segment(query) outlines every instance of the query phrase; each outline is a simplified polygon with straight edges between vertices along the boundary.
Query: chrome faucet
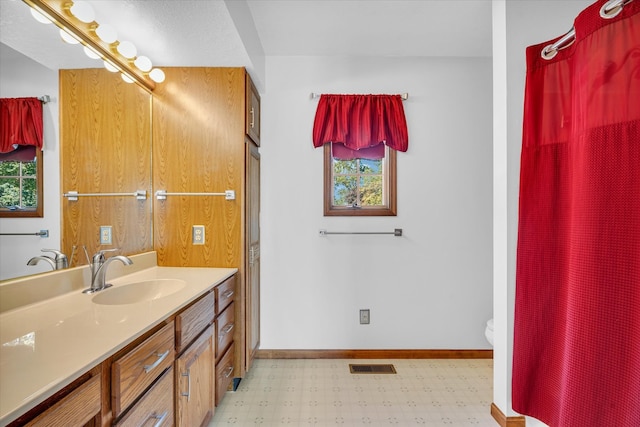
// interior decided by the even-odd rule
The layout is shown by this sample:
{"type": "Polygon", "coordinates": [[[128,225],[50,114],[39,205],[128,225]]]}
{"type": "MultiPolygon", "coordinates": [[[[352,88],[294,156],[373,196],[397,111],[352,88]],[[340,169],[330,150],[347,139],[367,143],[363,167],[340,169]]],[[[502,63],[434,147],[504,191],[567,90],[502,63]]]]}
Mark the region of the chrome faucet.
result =
{"type": "Polygon", "coordinates": [[[63,269],[68,267],[68,260],[66,255],[60,251],[53,249],[41,249],[42,252],[50,252],[54,254],[53,257],[45,255],[31,258],[26,264],[32,266],[37,265],[39,261],[44,261],[50,264],[53,270],[63,269]]]}
{"type": "Polygon", "coordinates": [[[84,290],[83,293],[93,293],[110,287],[113,285],[105,283],[106,279],[106,273],[108,265],[115,260],[121,261],[125,265],[132,265],[133,261],[129,258],[123,255],[119,255],[106,259],[104,253],[118,250],[116,249],[111,249],[109,250],[101,250],[93,255],[91,265],[91,284],[89,288],[84,290]]]}

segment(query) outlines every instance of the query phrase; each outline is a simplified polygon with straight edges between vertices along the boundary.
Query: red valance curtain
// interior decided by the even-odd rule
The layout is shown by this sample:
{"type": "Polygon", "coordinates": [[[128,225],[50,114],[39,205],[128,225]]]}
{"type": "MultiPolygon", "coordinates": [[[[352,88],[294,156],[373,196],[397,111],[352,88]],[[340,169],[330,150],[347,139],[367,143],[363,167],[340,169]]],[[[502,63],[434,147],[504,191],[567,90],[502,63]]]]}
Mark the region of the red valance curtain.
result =
{"type": "Polygon", "coordinates": [[[541,59],[541,51],[548,42],[527,48],[527,67],[521,164],[514,335],[512,404],[515,411],[534,417],[553,427],[640,427],[640,1],[628,2],[617,17],[605,19],[598,14],[605,1],[600,0],[583,11],[574,22],[576,38],[572,45],[562,50],[551,60],[541,59]]]}
{"type": "Polygon", "coordinates": [[[35,98],[0,98],[0,152],[4,153],[15,150],[15,145],[30,145],[41,149],[43,144],[43,114],[42,103],[39,99],[35,98]]]}
{"type": "Polygon", "coordinates": [[[344,157],[353,156],[361,158],[378,158],[380,147],[372,149],[383,144],[398,151],[406,152],[408,148],[408,133],[401,95],[321,95],[315,116],[313,132],[313,147],[319,147],[327,143],[339,143],[343,146],[335,148],[344,157]]]}

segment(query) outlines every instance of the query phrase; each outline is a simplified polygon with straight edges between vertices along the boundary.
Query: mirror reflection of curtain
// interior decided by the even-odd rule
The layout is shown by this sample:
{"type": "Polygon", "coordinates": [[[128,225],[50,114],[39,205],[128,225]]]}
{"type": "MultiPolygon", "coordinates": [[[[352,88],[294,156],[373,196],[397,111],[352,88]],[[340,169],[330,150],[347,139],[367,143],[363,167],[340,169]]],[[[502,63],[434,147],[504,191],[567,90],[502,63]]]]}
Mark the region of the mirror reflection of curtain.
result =
{"type": "Polygon", "coordinates": [[[13,151],[19,146],[33,146],[41,150],[43,143],[43,113],[42,102],[37,98],[0,98],[0,153],[5,153],[13,151]]]}
{"type": "Polygon", "coordinates": [[[553,427],[635,427],[640,426],[640,44],[640,1],[626,3],[617,17],[605,19],[600,16],[600,8],[607,2],[600,0],[582,12],[575,20],[575,41],[548,60],[540,55],[547,42],[528,48],[521,164],[513,360],[513,410],[532,416],[553,427]]]}

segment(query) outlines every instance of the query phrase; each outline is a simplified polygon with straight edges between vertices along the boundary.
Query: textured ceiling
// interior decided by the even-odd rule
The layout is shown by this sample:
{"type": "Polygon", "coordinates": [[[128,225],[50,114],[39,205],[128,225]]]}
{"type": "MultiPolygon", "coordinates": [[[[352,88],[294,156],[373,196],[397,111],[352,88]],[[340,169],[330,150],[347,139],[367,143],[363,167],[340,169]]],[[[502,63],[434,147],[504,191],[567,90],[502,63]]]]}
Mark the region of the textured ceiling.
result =
{"type": "MultiPolygon", "coordinates": [[[[243,66],[251,69],[256,58],[275,55],[396,56],[491,56],[491,0],[86,0],[96,10],[96,21],[116,27],[120,40],[133,41],[140,54],[150,57],[155,64],[165,66],[243,66]]],[[[88,59],[78,46],[67,45],[61,41],[54,26],[37,23],[31,16],[26,5],[20,0],[0,0],[0,42],[52,69],[97,67],[96,61],[88,59]]]]}

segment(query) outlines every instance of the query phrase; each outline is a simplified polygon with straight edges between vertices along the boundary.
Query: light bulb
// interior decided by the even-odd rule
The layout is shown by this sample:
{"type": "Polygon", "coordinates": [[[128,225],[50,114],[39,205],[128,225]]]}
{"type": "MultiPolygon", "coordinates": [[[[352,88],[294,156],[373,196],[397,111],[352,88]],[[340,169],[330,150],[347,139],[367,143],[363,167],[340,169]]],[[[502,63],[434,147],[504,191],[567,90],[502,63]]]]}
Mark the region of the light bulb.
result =
{"type": "Polygon", "coordinates": [[[162,83],[165,79],[165,75],[164,73],[161,69],[155,68],[149,73],[149,76],[153,81],[157,83],[162,83]]]}
{"type": "Polygon", "coordinates": [[[137,49],[136,48],[131,42],[127,41],[121,41],[117,46],[117,51],[123,56],[128,59],[131,59],[135,57],[137,53],[137,49]]]}
{"type": "Polygon", "coordinates": [[[127,75],[123,73],[121,76],[122,80],[126,82],[127,83],[134,83],[134,80],[130,77],[127,75]]]}
{"type": "Polygon", "coordinates": [[[92,59],[99,59],[102,57],[99,55],[92,49],[87,46],[84,46],[83,50],[88,57],[92,59]]]}
{"type": "Polygon", "coordinates": [[[67,32],[61,29],[59,31],[61,37],[66,43],[71,44],[78,44],[79,42],[76,38],[67,32]]]}
{"type": "Polygon", "coordinates": [[[152,64],[149,58],[145,56],[140,56],[135,59],[134,63],[137,68],[144,72],[149,72],[152,68],[152,64]]]}
{"type": "Polygon", "coordinates": [[[39,11],[37,9],[31,8],[30,12],[33,17],[39,22],[45,24],[52,24],[51,20],[39,11]]]}
{"type": "Polygon", "coordinates": [[[95,31],[98,37],[104,42],[108,44],[114,43],[117,39],[117,33],[114,28],[108,25],[100,24],[95,31]]]}
{"type": "Polygon", "coordinates": [[[95,14],[91,5],[85,2],[86,1],[76,0],[71,7],[70,10],[71,13],[82,22],[89,23],[93,22],[95,18],[95,14]]]}
{"type": "Polygon", "coordinates": [[[104,61],[104,66],[108,71],[113,72],[117,72],[120,70],[114,66],[110,63],[106,61],[104,61]]]}

